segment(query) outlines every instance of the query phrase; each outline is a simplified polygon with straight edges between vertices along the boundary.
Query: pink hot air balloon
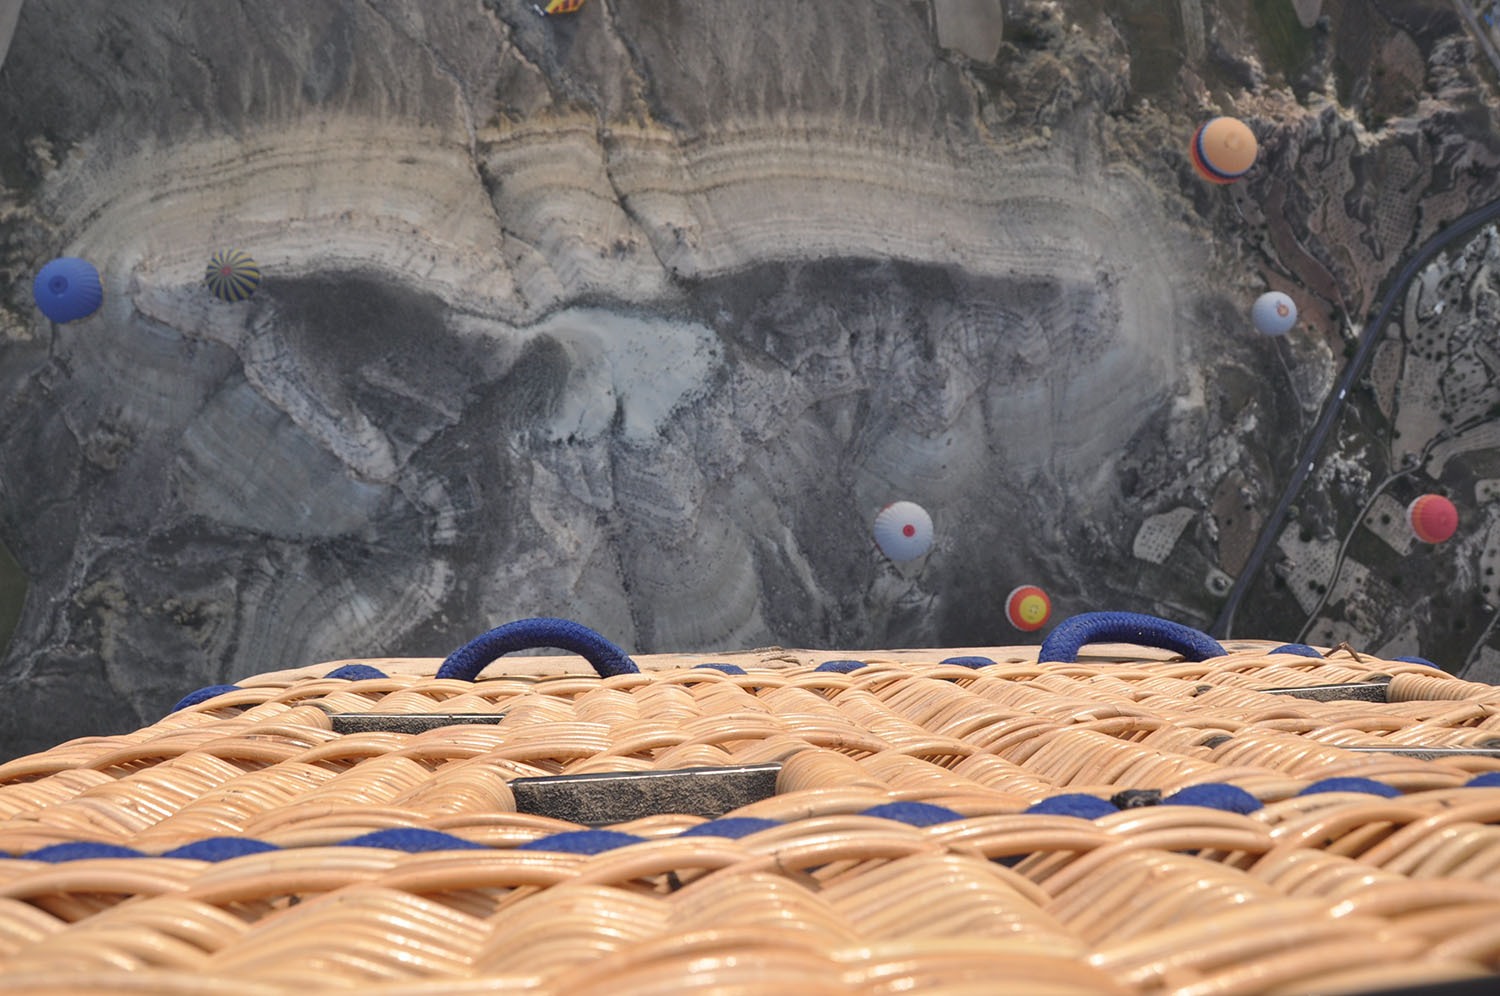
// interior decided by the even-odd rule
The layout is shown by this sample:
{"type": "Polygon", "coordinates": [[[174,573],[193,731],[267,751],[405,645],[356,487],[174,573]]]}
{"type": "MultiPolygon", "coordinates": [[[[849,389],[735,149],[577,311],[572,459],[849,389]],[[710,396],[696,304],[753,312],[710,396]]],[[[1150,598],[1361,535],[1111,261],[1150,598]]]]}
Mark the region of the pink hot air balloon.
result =
{"type": "Polygon", "coordinates": [[[1419,540],[1428,543],[1440,543],[1450,538],[1458,527],[1458,513],[1453,503],[1443,496],[1435,494],[1427,494],[1418,497],[1409,504],[1407,511],[1407,518],[1413,532],[1419,540]]]}

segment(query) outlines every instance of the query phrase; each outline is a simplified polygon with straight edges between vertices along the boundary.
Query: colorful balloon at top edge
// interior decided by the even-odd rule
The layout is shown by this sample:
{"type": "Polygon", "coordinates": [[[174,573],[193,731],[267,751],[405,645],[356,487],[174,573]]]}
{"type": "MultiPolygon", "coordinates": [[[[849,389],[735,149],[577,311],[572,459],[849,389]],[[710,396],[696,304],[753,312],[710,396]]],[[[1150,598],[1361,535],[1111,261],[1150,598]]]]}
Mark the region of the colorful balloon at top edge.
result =
{"type": "Polygon", "coordinates": [[[1456,508],[1450,500],[1443,496],[1435,494],[1426,494],[1414,499],[1407,507],[1407,521],[1416,537],[1423,542],[1435,544],[1448,540],[1456,531],[1458,524],[1458,514],[1456,508]]]}
{"type": "Polygon", "coordinates": [[[1190,155],[1196,171],[1205,179],[1215,183],[1228,184],[1242,177],[1254,164],[1258,151],[1258,142],[1249,127],[1237,119],[1228,117],[1216,117],[1206,122],[1197,129],[1190,145],[1190,155]]]}
{"type": "Polygon", "coordinates": [[[930,550],[933,540],[933,526],[930,516],[923,507],[911,501],[898,501],[884,507],[874,521],[873,530],[876,541],[883,554],[893,561],[901,562],[916,559],[924,555],[930,550]]]}
{"type": "Polygon", "coordinates": [[[1021,585],[1012,590],[1006,601],[1006,613],[1010,622],[1016,629],[1024,631],[1034,631],[1044,626],[1050,617],[1051,611],[1050,599],[1042,589],[1034,585],[1021,585]]]}
{"type": "Polygon", "coordinates": [[[85,260],[75,257],[59,257],[44,265],[34,278],[33,289],[34,299],[39,309],[49,320],[59,323],[68,323],[89,317],[99,310],[103,297],[102,283],[97,269],[85,260]]]}
{"type": "Polygon", "coordinates": [[[215,252],[211,257],[205,271],[205,281],[212,294],[221,300],[232,303],[248,299],[257,289],[261,280],[261,271],[253,258],[239,249],[215,252]]]}
{"type": "Polygon", "coordinates": [[[1252,307],[1251,314],[1253,324],[1263,335],[1278,336],[1286,334],[1296,323],[1298,314],[1295,302],[1285,293],[1278,291],[1269,291],[1259,296],[1252,307]]]}
{"type": "Polygon", "coordinates": [[[585,0],[549,0],[544,5],[535,5],[538,12],[545,16],[574,12],[584,4],[585,0]]]}

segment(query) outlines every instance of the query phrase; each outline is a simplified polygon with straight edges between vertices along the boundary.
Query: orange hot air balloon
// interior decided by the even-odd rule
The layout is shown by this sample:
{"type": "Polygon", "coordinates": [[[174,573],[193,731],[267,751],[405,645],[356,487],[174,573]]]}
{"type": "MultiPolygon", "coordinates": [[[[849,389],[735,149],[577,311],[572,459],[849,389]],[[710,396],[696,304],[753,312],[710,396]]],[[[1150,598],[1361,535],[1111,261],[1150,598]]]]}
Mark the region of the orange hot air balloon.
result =
{"type": "Polygon", "coordinates": [[[1216,183],[1225,184],[1233,182],[1245,174],[1254,163],[1258,152],[1258,142],[1249,127],[1236,118],[1216,117],[1199,127],[1192,139],[1190,153],[1194,167],[1203,178],[1216,183]]]}
{"type": "Polygon", "coordinates": [[[1022,631],[1033,631],[1045,625],[1050,617],[1051,609],[1050,599],[1042,589],[1033,585],[1021,585],[1012,591],[1006,601],[1006,610],[1009,620],[1013,626],[1022,631]]]}
{"type": "Polygon", "coordinates": [[[1440,543],[1450,538],[1458,527],[1458,513],[1453,503],[1443,496],[1435,494],[1427,494],[1418,497],[1409,504],[1407,511],[1407,518],[1413,532],[1419,540],[1428,543],[1440,543]]]}

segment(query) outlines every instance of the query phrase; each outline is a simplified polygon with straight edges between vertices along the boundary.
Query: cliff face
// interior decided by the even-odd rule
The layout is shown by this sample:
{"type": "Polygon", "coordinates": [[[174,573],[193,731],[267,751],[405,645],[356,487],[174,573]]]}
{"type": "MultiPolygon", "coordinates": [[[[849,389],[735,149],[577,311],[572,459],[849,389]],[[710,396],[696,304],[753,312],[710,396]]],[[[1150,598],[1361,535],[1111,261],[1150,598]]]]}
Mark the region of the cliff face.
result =
{"type": "MultiPolygon", "coordinates": [[[[27,2],[0,81],[0,242],[0,536],[30,579],[29,597],[0,672],[0,754],[147,722],[192,687],[345,655],[441,654],[493,623],[543,613],[580,619],[631,650],[691,650],[777,643],[852,647],[1012,642],[1001,600],[1022,581],[1048,586],[1059,615],[1100,607],[1154,609],[1202,624],[1214,608],[1218,528],[1206,513],[1159,567],[1131,556],[1142,518],[1184,502],[1206,510],[1234,473],[1256,500],[1275,500],[1269,449],[1294,436],[1315,410],[1285,373],[1289,354],[1308,393],[1333,369],[1331,321],[1281,357],[1246,332],[1243,307],[1268,281],[1294,291],[1314,319],[1335,299],[1367,301],[1373,265],[1326,247],[1326,289],[1300,280],[1294,249],[1318,257],[1318,231],[1384,232],[1372,186],[1299,184],[1298,161],[1406,164],[1395,125],[1377,141],[1330,102],[1300,101],[1256,78],[1228,95],[1268,138],[1262,186],[1212,190],[1190,176],[1183,145],[1209,96],[1189,70],[1152,104],[1132,92],[1132,51],[1112,20],[1043,4],[1011,4],[995,59],[975,61],[952,44],[952,13],[905,0],[828,0],[815,4],[595,0],[574,17],[543,20],[520,1],[97,4],[27,2]],[[59,253],[88,257],[104,274],[105,308],[88,322],[52,327],[30,305],[30,275],[59,253]],[[878,508],[901,497],[931,509],[939,539],[925,562],[900,568],[879,557],[867,529],[878,508]],[[251,302],[227,306],[202,290],[206,256],[229,246],[255,255],[267,277],[251,302]]],[[[1424,111],[1459,114],[1476,92],[1461,64],[1459,98],[1423,89],[1424,111]]],[[[1455,158],[1414,148],[1407,173],[1429,178],[1455,158]]],[[[1233,24],[1208,19],[1222,61],[1235,58],[1233,24]]],[[[1401,250],[1394,220],[1372,258],[1401,250]]],[[[1406,180],[1410,211],[1433,194],[1406,180]]]]}

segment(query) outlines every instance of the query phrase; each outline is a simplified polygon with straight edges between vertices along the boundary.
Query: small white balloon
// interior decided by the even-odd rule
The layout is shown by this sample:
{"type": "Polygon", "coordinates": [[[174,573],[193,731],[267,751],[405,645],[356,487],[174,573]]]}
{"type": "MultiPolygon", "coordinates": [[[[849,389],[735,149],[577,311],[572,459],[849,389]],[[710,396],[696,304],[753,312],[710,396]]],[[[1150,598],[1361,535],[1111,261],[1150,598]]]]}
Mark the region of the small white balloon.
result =
{"type": "Polygon", "coordinates": [[[933,540],[933,523],[927,511],[915,503],[908,501],[898,501],[887,506],[876,516],[873,529],[876,541],[882,552],[893,561],[907,561],[921,557],[930,550],[933,540]]]}
{"type": "Polygon", "coordinates": [[[1278,336],[1286,333],[1295,325],[1297,318],[1297,309],[1290,296],[1278,291],[1271,291],[1259,296],[1252,308],[1252,320],[1256,328],[1263,334],[1278,336]]]}

